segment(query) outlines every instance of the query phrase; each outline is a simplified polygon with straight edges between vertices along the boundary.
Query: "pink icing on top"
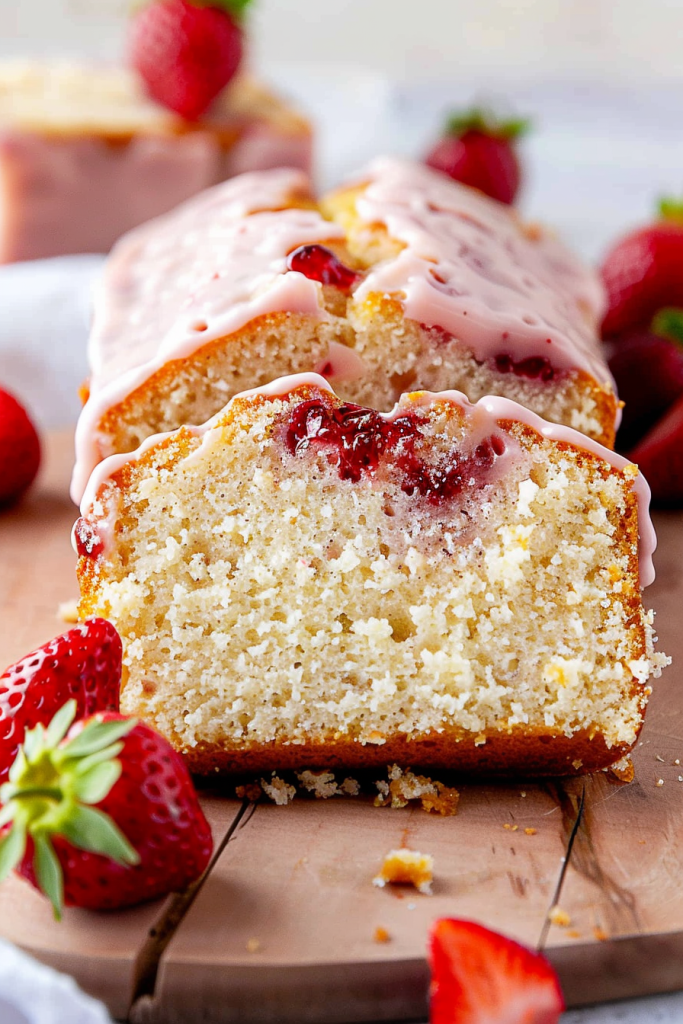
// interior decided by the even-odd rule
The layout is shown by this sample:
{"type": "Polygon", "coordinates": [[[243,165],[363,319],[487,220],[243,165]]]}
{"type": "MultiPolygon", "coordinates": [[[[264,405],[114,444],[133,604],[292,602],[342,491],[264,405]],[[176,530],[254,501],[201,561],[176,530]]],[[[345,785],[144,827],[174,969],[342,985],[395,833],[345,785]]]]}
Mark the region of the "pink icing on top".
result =
{"type": "Polygon", "coordinates": [[[452,182],[443,175],[418,164],[391,158],[378,158],[358,180],[368,185],[356,201],[357,213],[366,224],[385,224],[391,237],[406,245],[396,258],[376,266],[354,294],[359,301],[371,293],[400,294],[407,317],[426,325],[441,327],[468,345],[480,361],[506,353],[516,360],[533,356],[546,357],[555,368],[584,370],[601,383],[614,386],[600,349],[597,327],[604,305],[604,294],[597,275],[581,264],[560,242],[544,231],[528,232],[512,210],[471,189],[452,182]]]}
{"type": "MultiPolygon", "coordinates": [[[[545,437],[594,454],[619,471],[631,466],[634,474],[632,487],[638,503],[640,584],[643,589],[654,581],[655,575],[652,556],[656,548],[656,535],[649,515],[650,489],[644,477],[630,461],[570,427],[550,423],[511,400],[495,396],[484,397],[473,405],[463,393],[453,390],[438,393],[418,392],[403,396],[391,412],[380,415],[390,422],[405,414],[410,408],[427,407],[439,401],[451,402],[462,409],[467,419],[469,432],[479,437],[494,435],[501,421],[521,422],[545,437]]],[[[312,387],[335,394],[325,378],[315,373],[304,373],[281,378],[264,387],[252,389],[235,396],[227,406],[203,425],[188,427],[192,434],[205,440],[234,400],[259,396],[270,398],[284,398],[301,388],[312,387]]],[[[139,460],[141,456],[174,432],[150,436],[135,452],[110,456],[97,465],[92,473],[81,503],[81,515],[105,516],[98,499],[101,487],[126,464],[139,460]]],[[[111,529],[106,529],[102,538],[105,551],[110,543],[111,529]]],[[[197,458],[198,450],[188,455],[189,460],[197,458]]]]}
{"type": "MultiPolygon", "coordinates": [[[[91,369],[90,396],[78,422],[72,495],[77,502],[100,455],[97,431],[102,417],[171,360],[186,357],[208,342],[237,331],[258,315],[287,310],[325,318],[320,284],[287,267],[287,256],[297,247],[345,237],[342,229],[311,210],[281,209],[292,194],[309,190],[303,173],[284,169],[242,176],[202,194],[170,214],[132,232],[113,251],[99,295],[89,349],[91,369]]],[[[582,368],[603,382],[612,380],[600,354],[595,328],[602,309],[602,291],[597,279],[549,235],[531,239],[511,210],[420,165],[392,159],[375,160],[364,179],[369,185],[356,204],[364,221],[385,223],[391,235],[406,244],[398,256],[376,265],[353,294],[359,299],[376,292],[399,295],[409,317],[429,326],[437,325],[465,342],[481,360],[502,354],[517,360],[541,355],[556,368],[582,368]]],[[[345,374],[361,372],[348,364],[345,374]]]]}

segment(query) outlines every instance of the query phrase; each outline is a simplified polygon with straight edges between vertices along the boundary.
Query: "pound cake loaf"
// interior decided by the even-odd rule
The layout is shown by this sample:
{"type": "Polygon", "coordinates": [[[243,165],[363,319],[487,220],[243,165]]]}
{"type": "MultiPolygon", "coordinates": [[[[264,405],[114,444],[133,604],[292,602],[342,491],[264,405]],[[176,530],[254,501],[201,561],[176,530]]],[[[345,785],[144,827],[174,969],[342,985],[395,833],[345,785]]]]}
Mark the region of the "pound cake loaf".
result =
{"type": "Polygon", "coordinates": [[[393,762],[427,767],[562,774],[594,770],[618,760],[633,746],[641,727],[650,685],[667,659],[653,652],[652,614],[644,611],[640,589],[651,581],[654,536],[647,512],[648,488],[635,465],[569,428],[552,425],[507,399],[486,397],[473,405],[459,392],[407,394],[388,415],[341,401],[321,376],[304,373],[234,397],[209,423],[150,438],[134,453],[112,456],[97,467],[90,480],[74,535],[81,592],[80,615],[101,615],[114,623],[125,645],[121,710],[139,715],[169,738],[196,773],[314,767],[364,768],[393,762]]]}
{"type": "Polygon", "coordinates": [[[134,73],[123,68],[89,67],[70,64],[17,61],[0,64],[0,180],[1,184],[0,263],[81,252],[107,252],[122,233],[169,210],[204,189],[242,172],[289,165],[310,172],[312,141],[310,125],[286,103],[250,77],[236,77],[201,122],[187,121],[149,99],[134,73]]]}
{"type": "Polygon", "coordinates": [[[317,371],[329,379],[342,399],[388,412],[405,390],[458,388],[474,401],[487,394],[510,397],[548,419],[574,427],[611,447],[618,405],[612,380],[601,354],[596,328],[602,314],[602,289],[594,273],[585,268],[548,233],[525,225],[510,208],[423,166],[392,158],[374,161],[358,183],[315,205],[306,176],[287,169],[245,176],[218,187],[122,240],[111,256],[97,301],[91,339],[89,396],[78,426],[74,499],[79,500],[93,466],[107,455],[134,450],[147,436],[209,419],[236,393],[293,372],[317,371]]]}

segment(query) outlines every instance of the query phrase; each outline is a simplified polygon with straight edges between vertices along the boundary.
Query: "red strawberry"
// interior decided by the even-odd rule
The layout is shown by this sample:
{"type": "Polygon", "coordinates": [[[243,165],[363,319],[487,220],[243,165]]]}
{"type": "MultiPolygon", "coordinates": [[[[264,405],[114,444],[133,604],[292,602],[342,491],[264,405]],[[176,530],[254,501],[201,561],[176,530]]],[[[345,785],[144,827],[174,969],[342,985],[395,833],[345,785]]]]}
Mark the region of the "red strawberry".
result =
{"type": "Polygon", "coordinates": [[[636,231],[617,242],[607,254],[600,270],[608,296],[608,308],[602,324],[603,336],[609,337],[625,331],[647,326],[660,308],[667,306],[683,306],[683,205],[665,200],[660,205],[660,220],[656,223],[636,231]]]}
{"type": "Polygon", "coordinates": [[[427,165],[443,172],[453,179],[476,188],[495,199],[507,204],[513,202],[520,186],[521,172],[515,145],[516,139],[528,129],[528,122],[524,120],[499,121],[488,112],[476,109],[463,114],[453,115],[447,123],[443,138],[434,146],[425,159],[427,165]]]}
{"type": "Polygon", "coordinates": [[[511,940],[476,923],[451,919],[442,919],[435,922],[430,937],[430,961],[432,973],[430,996],[430,1024],[555,1024],[565,1007],[558,980],[551,966],[544,957],[511,940]]]}
{"type": "Polygon", "coordinates": [[[70,698],[75,698],[79,719],[99,711],[118,710],[122,660],[122,642],[114,626],[106,620],[93,618],[50,641],[7,669],[0,678],[0,784],[5,781],[27,731],[40,723],[47,724],[60,707],[70,698]]]}
{"type": "Polygon", "coordinates": [[[665,308],[655,317],[651,329],[626,333],[607,345],[609,367],[616,381],[619,396],[625,405],[617,439],[619,451],[628,450],[648,431],[683,392],[683,311],[665,308]]]}
{"type": "Polygon", "coordinates": [[[93,909],[114,909],[137,904],[187,887],[204,872],[213,851],[212,837],[185,764],[167,741],[147,725],[109,711],[81,721],[69,728],[76,712],[76,701],[68,701],[46,728],[41,725],[30,731],[1,791],[0,829],[5,826],[0,846],[0,880],[13,868],[49,897],[59,918],[63,904],[93,909]]]}
{"type": "Polygon", "coordinates": [[[653,503],[665,506],[679,506],[683,501],[683,395],[669,409],[659,421],[628,454],[629,458],[637,464],[649,483],[652,493],[653,503]]]}
{"type": "Polygon", "coordinates": [[[37,474],[41,457],[40,441],[37,432],[26,411],[12,395],[0,388],[0,506],[11,503],[19,498],[28,488],[37,474]]]}
{"type": "Polygon", "coordinates": [[[243,55],[243,34],[236,17],[246,5],[245,0],[213,0],[209,5],[199,0],[151,0],[133,19],[129,43],[130,62],[144,80],[150,96],[188,120],[195,120],[203,114],[236,73],[243,55]]]}

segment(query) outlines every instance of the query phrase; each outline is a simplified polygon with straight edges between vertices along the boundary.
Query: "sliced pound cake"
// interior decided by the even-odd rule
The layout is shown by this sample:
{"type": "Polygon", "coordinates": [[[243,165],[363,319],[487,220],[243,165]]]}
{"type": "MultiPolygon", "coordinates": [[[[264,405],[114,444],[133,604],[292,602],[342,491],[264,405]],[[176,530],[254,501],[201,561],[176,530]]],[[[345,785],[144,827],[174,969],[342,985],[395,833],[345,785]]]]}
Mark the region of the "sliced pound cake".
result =
{"type": "Polygon", "coordinates": [[[633,746],[641,726],[651,678],[667,660],[653,653],[652,617],[641,604],[641,587],[651,581],[654,537],[647,511],[648,487],[634,465],[569,428],[551,425],[507,399],[486,397],[473,406],[459,392],[408,394],[389,415],[344,403],[318,375],[307,373],[237,396],[209,423],[150,438],[134,454],[113,456],[99,465],[90,481],[75,530],[82,614],[110,618],[123,638],[125,662],[122,709],[141,716],[168,737],[197,773],[322,766],[362,767],[390,763],[537,774],[588,771],[613,763],[633,746]]]}
{"type": "Polygon", "coordinates": [[[421,165],[386,158],[373,163],[358,184],[315,204],[306,175],[288,169],[243,176],[203,194],[173,213],[137,230],[119,243],[110,259],[96,305],[90,348],[91,376],[88,399],[78,424],[74,499],[79,501],[91,470],[104,456],[132,450],[152,434],[207,421],[233,394],[295,371],[318,371],[331,381],[342,399],[388,412],[405,390],[458,388],[474,401],[487,394],[509,396],[550,420],[574,427],[611,447],[618,405],[596,332],[603,308],[599,280],[547,232],[527,227],[510,208],[421,165]]]}

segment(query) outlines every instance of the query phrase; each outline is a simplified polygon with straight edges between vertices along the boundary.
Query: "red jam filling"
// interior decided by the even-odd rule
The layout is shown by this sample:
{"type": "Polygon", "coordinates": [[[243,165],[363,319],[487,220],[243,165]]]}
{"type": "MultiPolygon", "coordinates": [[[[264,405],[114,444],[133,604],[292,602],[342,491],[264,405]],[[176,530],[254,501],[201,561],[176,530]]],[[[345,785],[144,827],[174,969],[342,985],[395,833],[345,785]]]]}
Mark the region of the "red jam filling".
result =
{"type": "Polygon", "coordinates": [[[79,518],[74,527],[74,535],[77,554],[82,557],[89,557],[96,558],[104,551],[104,544],[100,536],[95,527],[84,518],[79,518]]]}
{"type": "Polygon", "coordinates": [[[501,437],[493,435],[485,439],[466,455],[453,451],[436,463],[429,463],[417,452],[417,444],[422,435],[420,428],[425,421],[414,415],[406,415],[389,421],[374,411],[348,403],[337,407],[318,400],[311,400],[300,404],[294,409],[287,427],[286,441],[289,452],[296,456],[318,447],[328,450],[331,463],[336,466],[341,479],[358,482],[364,474],[373,474],[384,457],[389,457],[402,476],[401,490],[409,496],[417,494],[434,504],[440,504],[457,496],[466,488],[483,486],[497,458],[505,452],[505,443],[501,437]]]}
{"type": "Polygon", "coordinates": [[[522,360],[515,362],[509,354],[501,354],[496,357],[495,362],[497,370],[502,373],[513,373],[517,376],[548,381],[554,379],[556,372],[549,360],[544,357],[528,357],[522,360]]]}
{"type": "Polygon", "coordinates": [[[319,282],[324,285],[331,285],[347,291],[351,289],[362,276],[341,262],[332,251],[319,244],[302,245],[289,254],[287,261],[288,269],[302,274],[308,278],[319,282]]]}

